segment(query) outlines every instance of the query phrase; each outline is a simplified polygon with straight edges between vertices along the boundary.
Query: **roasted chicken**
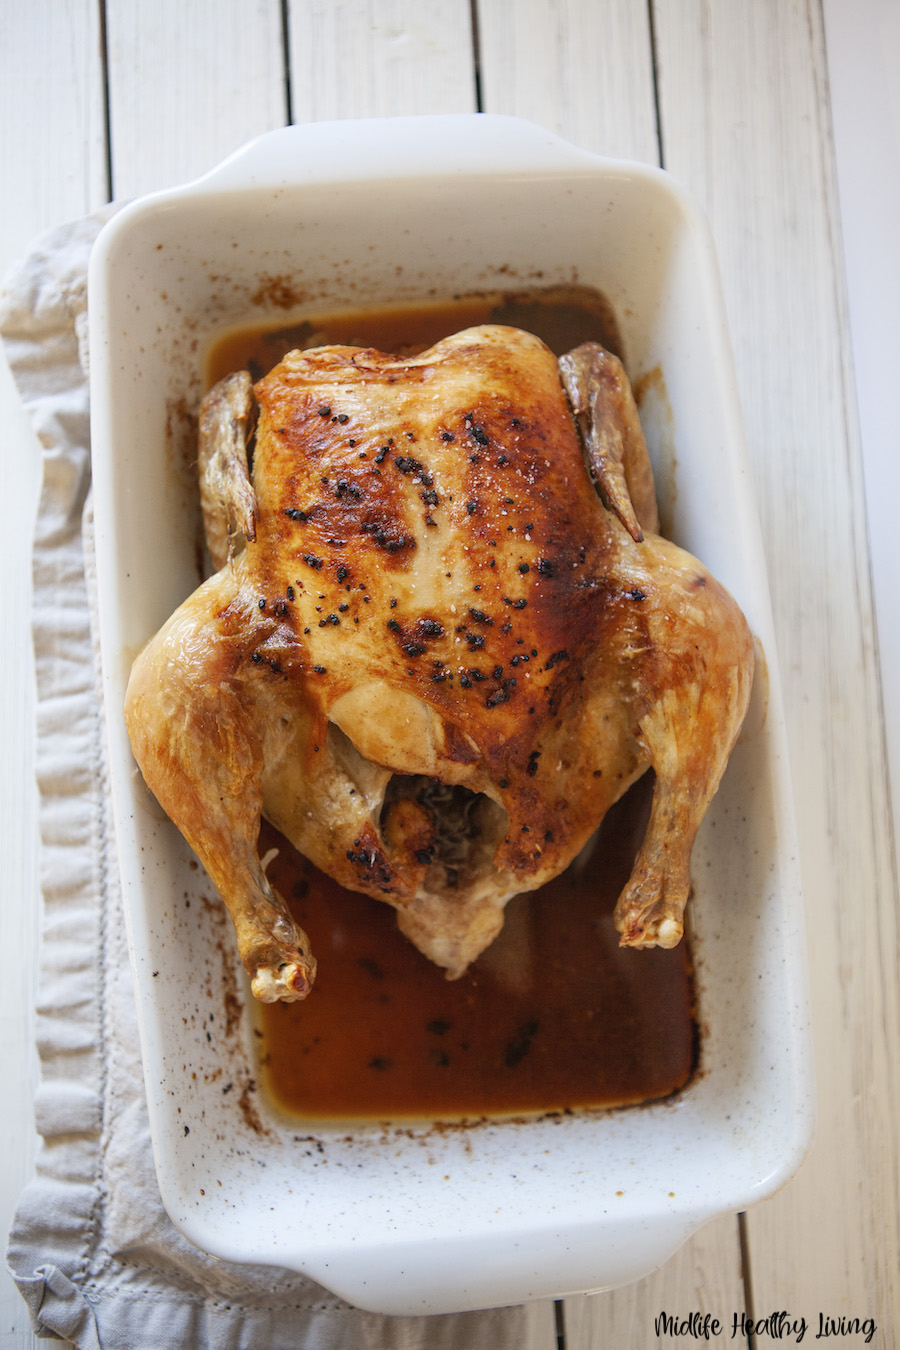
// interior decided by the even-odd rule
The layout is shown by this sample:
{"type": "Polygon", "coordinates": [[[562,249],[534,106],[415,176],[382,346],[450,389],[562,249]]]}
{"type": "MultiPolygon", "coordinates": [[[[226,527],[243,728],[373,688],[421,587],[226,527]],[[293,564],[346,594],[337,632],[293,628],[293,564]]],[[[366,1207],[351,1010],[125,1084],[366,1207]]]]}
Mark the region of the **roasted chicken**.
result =
{"type": "Polygon", "coordinates": [[[267,879],[257,848],[261,814],[339,883],[394,906],[402,932],[431,960],[458,977],[499,932],[507,901],[560,873],[580,851],[611,805],[651,766],[656,781],[649,827],[615,914],[623,945],[672,947],[681,937],[693,841],[742,724],[754,668],[752,638],[736,603],[697,560],[659,536],[652,473],[630,387],[619,360],[592,342],[557,360],[541,340],[517,329],[485,325],[461,332],[410,358],[339,345],[292,352],[254,387],[245,371],[222,380],[203,401],[200,425],[201,497],[214,575],[185,601],[136,661],[127,693],[127,728],[146,783],[199,856],[232,916],[254,994],[263,1001],[304,998],[316,972],[310,944],[267,879]]]}

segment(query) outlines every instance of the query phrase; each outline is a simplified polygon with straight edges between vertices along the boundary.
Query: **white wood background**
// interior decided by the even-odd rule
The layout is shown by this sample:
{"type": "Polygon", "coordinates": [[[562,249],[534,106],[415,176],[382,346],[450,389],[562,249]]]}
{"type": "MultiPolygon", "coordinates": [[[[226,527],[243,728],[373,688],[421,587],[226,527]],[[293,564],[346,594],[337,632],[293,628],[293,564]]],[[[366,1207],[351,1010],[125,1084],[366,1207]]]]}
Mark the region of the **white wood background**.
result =
{"type": "MultiPolygon", "coordinates": [[[[899,0],[473,0],[206,0],[0,0],[0,268],[23,253],[36,231],[104,203],[189,179],[254,135],[289,120],[478,109],[527,116],[596,151],[663,164],[695,192],[710,216],[719,251],[769,566],[791,745],[808,921],[819,1102],[818,1139],[799,1177],[772,1201],[706,1228],[658,1273],[623,1291],[533,1308],[534,1350],[638,1350],[666,1343],[652,1329],[657,1312],[711,1312],[726,1323],[718,1344],[730,1343],[734,1312],[761,1318],[781,1308],[817,1327],[819,1314],[876,1319],[876,1346],[900,1342],[900,1251],[897,804],[900,800],[899,547],[894,519],[900,488],[895,401],[900,283],[896,244],[900,191],[899,0]]],[[[7,549],[0,622],[6,641],[0,700],[0,1041],[6,1107],[0,1115],[0,1206],[5,1230],[35,1151],[30,1101],[37,1075],[31,1020],[39,910],[33,762],[33,684],[29,655],[29,541],[37,490],[37,447],[0,360],[0,400],[7,549]]],[[[34,1346],[23,1304],[7,1278],[0,1289],[0,1347],[34,1346]]]]}

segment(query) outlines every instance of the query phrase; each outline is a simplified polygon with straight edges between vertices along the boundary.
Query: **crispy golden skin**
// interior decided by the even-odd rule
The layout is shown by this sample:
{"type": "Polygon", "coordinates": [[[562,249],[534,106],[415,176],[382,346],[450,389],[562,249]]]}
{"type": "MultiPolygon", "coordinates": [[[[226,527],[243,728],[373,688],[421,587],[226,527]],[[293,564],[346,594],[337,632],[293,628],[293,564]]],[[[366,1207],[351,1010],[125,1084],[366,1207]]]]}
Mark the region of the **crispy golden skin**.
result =
{"type": "Polygon", "coordinates": [[[395,906],[402,930],[426,956],[457,977],[498,934],[507,900],[558,875],[578,853],[614,801],[651,765],[657,774],[650,823],[615,916],[623,944],[672,946],[680,939],[694,837],[729,757],[746,709],[753,670],[752,638],[736,603],[696,559],[658,536],[649,462],[627,380],[618,361],[591,343],[558,361],[538,339],[513,328],[486,326],[465,330],[412,358],[341,346],[291,353],[254,389],[260,412],[250,473],[241,430],[248,423],[246,380],[230,377],[209,394],[200,417],[204,504],[220,571],[183,604],[134,664],[125,711],[134,751],[149,787],[200,857],[233,917],[242,959],[262,1000],[303,998],[315,977],[309,943],[266,880],[256,849],[261,812],[302,852],[342,884],[395,906]]]}

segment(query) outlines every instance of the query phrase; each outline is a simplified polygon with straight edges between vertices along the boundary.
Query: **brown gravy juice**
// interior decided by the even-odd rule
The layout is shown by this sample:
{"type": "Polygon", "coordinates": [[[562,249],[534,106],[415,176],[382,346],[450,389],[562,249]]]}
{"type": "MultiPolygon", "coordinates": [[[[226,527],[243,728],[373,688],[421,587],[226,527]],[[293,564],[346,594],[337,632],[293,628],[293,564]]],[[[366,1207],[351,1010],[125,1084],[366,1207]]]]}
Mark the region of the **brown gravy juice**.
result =
{"type": "MultiPolygon", "coordinates": [[[[626,881],[646,825],[654,777],[649,773],[609,812],[596,836],[565,873],[539,890],[510,901],[502,933],[460,980],[450,981],[399,933],[392,907],[342,888],[302,857],[267,823],[261,830],[260,853],[280,849],[267,873],[309,935],[318,960],[318,978],[309,999],[297,1004],[259,1005],[257,1018],[260,1082],[279,1109],[307,1119],[465,1118],[632,1104],[667,1096],[685,1085],[695,1068],[697,1044],[690,957],[686,941],[672,951],[620,949],[612,918],[615,902],[626,881]]],[[[581,287],[539,292],[467,296],[444,303],[339,313],[277,328],[247,328],[224,335],[209,354],[208,384],[241,367],[258,379],[293,348],[339,343],[412,354],[474,323],[506,323],[538,334],[558,355],[591,338],[622,354],[614,317],[603,296],[581,287]]]]}
{"type": "Polygon", "coordinates": [[[399,354],[415,354],[447,336],[477,324],[496,323],[517,327],[538,335],[558,356],[587,340],[596,340],[621,357],[621,342],[613,310],[603,296],[592,289],[570,286],[534,292],[474,294],[443,301],[336,312],[277,327],[271,324],[238,328],[225,333],[214,343],[207,358],[206,387],[238,369],[248,369],[254,380],[261,378],[290,350],[333,344],[368,347],[399,354]]]}
{"type": "Polygon", "coordinates": [[[510,901],[502,933],[460,980],[450,981],[400,934],[390,906],[340,888],[265,826],[260,848],[283,848],[267,872],[310,937],[320,965],[316,984],[305,1003],[259,1006],[261,1080],[280,1108],[308,1118],[476,1117],[631,1104],[667,1095],[686,1084],[694,1065],[695,1045],[689,953],[684,943],[671,951],[620,949],[611,914],[643,833],[651,783],[642,780],[607,816],[597,836],[567,872],[539,890],[510,901]]]}

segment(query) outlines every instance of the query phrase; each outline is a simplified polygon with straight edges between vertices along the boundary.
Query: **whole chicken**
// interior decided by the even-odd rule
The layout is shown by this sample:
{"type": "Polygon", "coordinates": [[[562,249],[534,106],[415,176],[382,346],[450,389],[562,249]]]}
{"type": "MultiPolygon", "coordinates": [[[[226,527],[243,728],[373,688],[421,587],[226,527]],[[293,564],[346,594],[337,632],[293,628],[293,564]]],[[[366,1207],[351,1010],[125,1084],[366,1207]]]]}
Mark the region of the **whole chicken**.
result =
{"type": "Polygon", "coordinates": [[[412,358],[339,345],[292,352],[254,388],[246,371],[227,377],[206,396],[200,418],[201,498],[215,575],[186,600],[136,660],[127,692],[126,724],[145,781],[200,858],[231,914],[254,994],[264,1001],[303,999],[316,974],[309,941],[267,879],[257,846],[262,814],[314,863],[346,887],[393,905],[405,936],[452,977],[459,976],[500,931],[506,902],[559,874],[581,850],[611,805],[651,766],[656,775],[650,822],[615,916],[623,945],[671,947],[681,938],[692,845],[745,716],[753,670],[752,636],[735,602],[696,559],[658,535],[652,473],[631,390],[619,360],[591,342],[558,360],[539,339],[515,328],[488,324],[460,332],[412,358]]]}

